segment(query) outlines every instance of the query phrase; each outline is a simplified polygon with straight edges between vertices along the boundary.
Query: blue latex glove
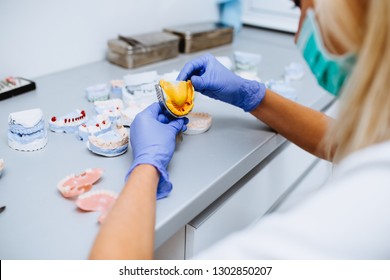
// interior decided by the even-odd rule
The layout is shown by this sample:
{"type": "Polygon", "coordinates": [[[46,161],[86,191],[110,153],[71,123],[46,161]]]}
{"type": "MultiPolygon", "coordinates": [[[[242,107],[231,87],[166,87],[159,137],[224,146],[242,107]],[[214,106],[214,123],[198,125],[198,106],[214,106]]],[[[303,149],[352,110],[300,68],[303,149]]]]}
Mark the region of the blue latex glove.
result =
{"type": "Polygon", "coordinates": [[[266,89],[265,85],[256,81],[246,80],[236,75],[220,63],[215,57],[210,54],[206,54],[191,61],[186,64],[181,71],[177,79],[185,81],[190,79],[196,91],[215,99],[228,103],[241,108],[247,112],[251,111],[257,107],[264,98],[266,89]]]}
{"type": "Polygon", "coordinates": [[[135,167],[141,164],[151,164],[159,171],[160,175],[157,192],[157,199],[166,197],[172,189],[172,184],[169,180],[167,169],[167,167],[174,153],[176,141],[176,136],[178,132],[186,130],[187,118],[183,118],[171,120],[163,114],[160,106],[158,103],[154,103],[138,114],[131,125],[130,134],[130,141],[133,153],[133,162],[131,167],[126,176],[126,180],[135,167]]]}

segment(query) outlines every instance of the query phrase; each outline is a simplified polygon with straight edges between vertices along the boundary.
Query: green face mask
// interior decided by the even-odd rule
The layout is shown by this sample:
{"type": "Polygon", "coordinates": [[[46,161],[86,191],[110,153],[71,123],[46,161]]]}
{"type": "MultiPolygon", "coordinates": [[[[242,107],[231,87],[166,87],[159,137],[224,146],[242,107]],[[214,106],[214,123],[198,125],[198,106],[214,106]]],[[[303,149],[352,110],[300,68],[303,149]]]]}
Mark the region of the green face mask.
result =
{"type": "Polygon", "coordinates": [[[338,56],[332,54],[325,48],[316,20],[313,10],[309,9],[299,35],[297,45],[302,54],[316,78],[319,84],[326,90],[336,96],[338,96],[345,80],[351,72],[356,60],[356,55],[352,53],[338,56]]]}

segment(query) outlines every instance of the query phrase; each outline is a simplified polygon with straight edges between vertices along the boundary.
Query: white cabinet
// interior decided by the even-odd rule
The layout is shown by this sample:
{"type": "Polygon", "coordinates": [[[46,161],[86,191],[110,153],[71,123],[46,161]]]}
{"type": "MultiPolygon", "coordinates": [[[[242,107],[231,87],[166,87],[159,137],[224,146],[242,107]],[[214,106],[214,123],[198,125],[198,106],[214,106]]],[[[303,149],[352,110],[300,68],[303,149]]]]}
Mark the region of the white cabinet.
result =
{"type": "Polygon", "coordinates": [[[159,260],[183,260],[185,256],[185,227],[181,229],[162,245],[157,249],[155,250],[154,255],[154,259],[159,260]]]}
{"type": "Polygon", "coordinates": [[[244,228],[265,214],[283,195],[287,191],[297,182],[305,176],[307,171],[318,161],[315,157],[291,143],[286,143],[266,160],[256,167],[236,184],[226,193],[222,196],[186,226],[186,234],[185,255],[186,259],[190,258],[230,233],[244,228]]]}

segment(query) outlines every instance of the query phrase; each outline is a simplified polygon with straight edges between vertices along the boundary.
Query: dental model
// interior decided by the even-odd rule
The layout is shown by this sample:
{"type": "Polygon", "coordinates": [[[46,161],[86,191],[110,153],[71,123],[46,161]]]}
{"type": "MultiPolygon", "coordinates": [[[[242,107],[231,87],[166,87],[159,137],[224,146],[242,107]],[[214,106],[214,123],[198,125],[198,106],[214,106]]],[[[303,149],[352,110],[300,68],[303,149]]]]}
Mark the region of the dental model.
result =
{"type": "Polygon", "coordinates": [[[159,97],[159,102],[163,102],[166,108],[173,116],[177,117],[181,117],[187,115],[192,109],[194,105],[194,89],[192,85],[191,81],[181,81],[174,83],[168,82],[161,79],[159,84],[163,92],[162,96],[157,92],[158,96],[163,97],[161,101],[159,97]]]}
{"type": "Polygon", "coordinates": [[[110,95],[110,90],[108,84],[99,84],[97,85],[91,86],[85,89],[86,93],[87,99],[89,102],[101,101],[109,99],[110,95]]]}
{"type": "Polygon", "coordinates": [[[137,114],[144,110],[147,106],[143,104],[131,103],[129,103],[127,108],[121,111],[121,120],[124,126],[131,126],[131,125],[135,118],[137,114]]]}
{"type": "Polygon", "coordinates": [[[302,64],[293,62],[291,63],[285,67],[284,72],[284,78],[287,82],[293,80],[299,80],[303,78],[305,71],[304,72],[304,67],[302,64]]]}
{"type": "Polygon", "coordinates": [[[41,109],[33,109],[29,110],[15,112],[10,114],[8,120],[9,127],[8,134],[8,145],[13,149],[23,151],[33,151],[41,149],[46,145],[48,140],[47,136],[47,132],[41,109]]]}
{"type": "Polygon", "coordinates": [[[67,176],[58,183],[57,188],[65,198],[69,198],[77,196],[84,193],[88,191],[92,188],[93,184],[97,182],[101,177],[103,173],[103,169],[95,168],[93,169],[86,169],[83,173],[76,175],[72,174],[67,176]]]}
{"type": "Polygon", "coordinates": [[[121,116],[121,110],[123,109],[124,105],[122,100],[117,98],[116,99],[112,99],[104,101],[98,101],[94,102],[96,113],[101,114],[108,115],[112,121],[118,120],[121,116]]]}
{"type": "Polygon", "coordinates": [[[278,94],[282,96],[291,100],[296,101],[298,98],[295,89],[289,86],[289,82],[282,80],[274,81],[276,80],[270,80],[265,83],[266,87],[267,87],[278,94]]]}
{"type": "Polygon", "coordinates": [[[155,95],[155,91],[154,86],[157,82],[159,78],[157,71],[149,71],[135,74],[131,74],[124,76],[125,86],[122,91],[122,98],[125,103],[133,102],[142,103],[146,103],[149,105],[154,102],[157,102],[157,99],[155,95]]]}
{"type": "Polygon", "coordinates": [[[4,160],[2,159],[0,159],[0,177],[1,177],[3,172],[4,166],[4,160]]]}
{"type": "Polygon", "coordinates": [[[127,129],[121,124],[117,123],[115,128],[105,133],[95,136],[91,136],[88,138],[87,147],[90,151],[96,154],[108,157],[118,156],[125,153],[127,151],[129,142],[129,134],[127,129]]]}
{"type": "Polygon", "coordinates": [[[187,125],[187,130],[183,133],[187,135],[191,135],[200,134],[206,132],[210,127],[212,123],[212,117],[208,113],[192,112],[187,115],[189,122],[187,125]]]}
{"type": "Polygon", "coordinates": [[[125,85],[123,80],[111,80],[110,85],[111,83],[111,97],[114,98],[121,98],[122,96],[122,89],[123,89],[125,85]]]}
{"type": "Polygon", "coordinates": [[[50,119],[49,123],[49,127],[51,131],[58,133],[74,133],[78,131],[78,127],[83,124],[87,122],[86,114],[84,110],[77,110],[61,117],[58,117],[54,116],[50,119]]]}
{"type": "Polygon", "coordinates": [[[103,222],[111,208],[112,208],[118,196],[117,194],[111,191],[107,190],[94,190],[96,191],[91,191],[82,195],[80,195],[76,201],[76,205],[81,209],[85,211],[97,211],[101,213],[98,219],[99,223],[103,223],[103,222]]]}
{"type": "Polygon", "coordinates": [[[89,136],[96,136],[104,133],[109,131],[111,128],[112,123],[108,115],[98,115],[97,116],[83,124],[78,127],[78,135],[79,139],[83,141],[87,141],[89,136]]]}

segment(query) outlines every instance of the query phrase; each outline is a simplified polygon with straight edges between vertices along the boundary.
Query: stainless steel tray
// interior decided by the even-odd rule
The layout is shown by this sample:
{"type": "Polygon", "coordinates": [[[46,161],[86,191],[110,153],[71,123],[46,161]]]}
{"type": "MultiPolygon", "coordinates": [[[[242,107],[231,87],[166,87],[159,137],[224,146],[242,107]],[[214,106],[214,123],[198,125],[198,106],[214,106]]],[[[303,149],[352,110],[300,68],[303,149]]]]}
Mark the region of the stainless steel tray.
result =
{"type": "Polygon", "coordinates": [[[170,33],[180,36],[179,51],[183,53],[190,53],[223,45],[231,43],[233,40],[234,27],[220,23],[210,22],[203,22],[205,23],[200,23],[177,26],[166,28],[163,30],[170,33]]]}
{"type": "Polygon", "coordinates": [[[108,50],[107,57],[110,62],[114,63],[126,68],[133,68],[147,64],[163,60],[177,56],[179,53],[178,49],[179,41],[179,37],[169,33],[163,32],[153,32],[155,33],[150,33],[131,36],[125,36],[119,35],[117,39],[112,39],[108,41],[108,50]]]}

